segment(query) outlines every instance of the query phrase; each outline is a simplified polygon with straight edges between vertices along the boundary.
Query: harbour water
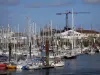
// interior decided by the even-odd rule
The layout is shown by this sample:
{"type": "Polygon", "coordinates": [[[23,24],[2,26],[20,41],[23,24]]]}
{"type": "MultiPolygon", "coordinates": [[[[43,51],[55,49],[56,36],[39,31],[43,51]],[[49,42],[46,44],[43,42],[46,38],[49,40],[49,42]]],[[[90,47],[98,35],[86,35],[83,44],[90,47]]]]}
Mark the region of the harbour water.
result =
{"type": "Polygon", "coordinates": [[[83,54],[85,55],[81,55],[77,57],[77,59],[68,60],[64,60],[65,62],[65,66],[63,67],[59,67],[51,69],[47,69],[35,70],[31,70],[17,71],[9,71],[12,73],[9,75],[100,75],[100,54],[90,55],[89,55],[83,54]]]}

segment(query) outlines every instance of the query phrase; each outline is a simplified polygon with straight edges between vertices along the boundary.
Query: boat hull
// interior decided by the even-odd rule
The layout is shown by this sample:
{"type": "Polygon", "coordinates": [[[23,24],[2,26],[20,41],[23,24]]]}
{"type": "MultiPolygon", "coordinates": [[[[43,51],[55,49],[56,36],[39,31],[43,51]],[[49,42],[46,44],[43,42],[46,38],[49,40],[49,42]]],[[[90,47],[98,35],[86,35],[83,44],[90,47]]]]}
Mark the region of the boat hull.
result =
{"type": "Polygon", "coordinates": [[[64,65],[64,63],[58,63],[53,65],[55,67],[63,67],[64,65]]]}
{"type": "Polygon", "coordinates": [[[7,65],[7,69],[16,69],[16,66],[11,65],[7,65]]]}
{"type": "Polygon", "coordinates": [[[6,64],[0,64],[0,70],[6,70],[6,64]]]}
{"type": "Polygon", "coordinates": [[[67,59],[76,59],[78,57],[76,56],[71,56],[69,57],[65,56],[62,58],[67,59]]]}

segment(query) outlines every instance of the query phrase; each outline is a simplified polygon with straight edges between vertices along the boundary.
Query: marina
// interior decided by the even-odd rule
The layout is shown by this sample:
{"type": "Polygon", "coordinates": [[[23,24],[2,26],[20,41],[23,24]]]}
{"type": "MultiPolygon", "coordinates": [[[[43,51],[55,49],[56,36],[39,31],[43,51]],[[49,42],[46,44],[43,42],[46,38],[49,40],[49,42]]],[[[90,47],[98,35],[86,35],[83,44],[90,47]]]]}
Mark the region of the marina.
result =
{"type": "Polygon", "coordinates": [[[78,1],[68,0],[50,0],[44,1],[38,0],[40,1],[34,0],[7,0],[9,1],[0,0],[0,52],[0,75],[100,75],[100,31],[99,14],[100,10],[99,9],[98,10],[100,1],[96,0],[82,0],[78,1]],[[64,21],[63,17],[65,17],[65,23],[64,25],[64,21]]]}
{"type": "MultiPolygon", "coordinates": [[[[95,75],[95,72],[94,73],[95,69],[97,73],[96,74],[98,75],[100,74],[99,71],[100,67],[96,65],[99,65],[100,59],[99,60],[100,53],[100,49],[99,45],[97,41],[99,39],[98,35],[97,37],[82,37],[82,34],[76,32],[72,29],[73,30],[64,31],[66,32],[58,33],[56,32],[54,36],[52,34],[48,35],[43,33],[42,36],[44,37],[35,39],[32,40],[30,34],[30,32],[26,38],[29,38],[25,40],[28,41],[22,45],[24,45],[25,46],[17,45],[18,43],[19,42],[15,43],[11,41],[13,40],[9,39],[8,39],[9,41],[4,42],[4,45],[8,45],[5,47],[6,46],[1,46],[0,57],[0,73],[6,75],[8,74],[13,75],[17,74],[24,75],[22,74],[28,75],[26,74],[43,75],[70,75],[68,74],[76,75],[80,74],[82,75],[86,74],[91,75],[91,74],[95,75]],[[70,43],[70,45],[68,44],[62,44],[64,43],[62,41],[68,39],[66,40],[67,43],[70,43]],[[80,35],[78,38],[78,36],[74,35],[76,34],[80,35]],[[48,37],[52,37],[54,39],[50,40],[52,39],[48,37]],[[78,44],[76,40],[79,40],[77,41],[81,43],[79,43],[78,44]],[[57,41],[60,40],[61,42],[59,42],[57,41]],[[64,40],[61,41],[61,39],[63,39],[64,40]],[[32,43],[31,41],[32,41],[34,42],[32,43]],[[70,31],[70,35],[69,33],[70,31]],[[67,38],[65,38],[66,36],[67,38]],[[77,37],[77,39],[75,38],[77,37]],[[58,37],[59,39],[57,39],[58,37]],[[15,45],[16,43],[16,47],[15,45]],[[84,38],[86,39],[83,39],[84,38]],[[52,41],[53,40],[55,41],[52,41]],[[69,39],[69,42],[68,41],[69,39]],[[87,41],[88,40],[90,41],[87,41]],[[63,46],[60,46],[61,45],[63,46]]],[[[18,37],[16,40],[20,42],[19,39],[19,34],[18,37]]],[[[51,30],[50,32],[52,33],[53,31],[51,30]]],[[[36,38],[36,36],[32,37],[35,38],[36,38]]],[[[12,38],[11,36],[8,38],[12,38]]],[[[5,34],[3,33],[2,33],[3,35],[5,34]]],[[[9,29],[9,24],[8,27],[9,29]]],[[[73,25],[74,27],[74,24],[73,25]]],[[[7,34],[8,36],[8,33],[7,34]]]]}
{"type": "Polygon", "coordinates": [[[53,68],[49,69],[34,70],[8,70],[9,72],[7,73],[12,73],[9,75],[100,75],[100,67],[97,65],[100,65],[100,57],[99,59],[100,55],[100,54],[96,54],[91,56],[92,55],[88,55],[84,54],[85,55],[78,56],[77,59],[68,60],[64,60],[65,64],[64,67],[53,68]]]}
{"type": "MultiPolygon", "coordinates": [[[[58,34],[57,29],[55,33],[53,33],[52,28],[52,20],[50,23],[50,28],[49,26],[45,26],[47,27],[41,31],[40,32],[39,34],[33,33],[35,34],[32,34],[32,29],[30,29],[30,26],[27,30],[27,35],[26,33],[23,37],[23,34],[19,33],[19,24],[18,27],[18,36],[14,37],[16,36],[13,35],[17,33],[12,32],[10,27],[8,24],[8,29],[6,31],[2,29],[1,31],[1,35],[4,35],[2,39],[1,37],[1,44],[5,45],[3,46],[5,47],[1,46],[1,56],[0,68],[1,70],[14,69],[30,70],[39,69],[45,69],[59,67],[63,67],[65,62],[61,60],[64,59],[76,59],[78,55],[86,54],[93,55],[96,53],[99,53],[99,49],[100,49],[99,45],[96,41],[96,39],[100,38],[98,36],[94,37],[93,34],[92,34],[88,36],[81,36],[84,35],[78,32],[75,32],[74,27],[74,13],[73,8],[71,13],[72,15],[72,28],[71,30],[67,30],[64,32],[59,33],[58,34]],[[83,53],[84,48],[87,43],[89,44],[86,46],[89,48],[85,49],[85,51],[87,53],[83,53]],[[70,44],[63,44],[62,40],[67,41],[65,42],[70,44]],[[4,38],[8,40],[3,41],[4,38]],[[22,40],[22,41],[24,40],[24,42],[19,42],[22,40]],[[16,40],[14,39],[12,38],[16,38],[16,40]],[[85,42],[86,42],[85,44],[83,43],[85,42]],[[24,39],[22,39],[23,38],[24,36],[24,39]],[[84,42],[82,41],[84,40],[84,42]],[[6,48],[5,46],[6,44],[6,48]],[[10,36],[7,36],[8,35],[10,36]],[[15,42],[16,41],[18,42],[15,42]],[[60,46],[61,45],[63,46],[60,46]],[[25,49],[22,49],[23,48],[25,49]]],[[[33,26],[34,26],[34,30],[33,32],[36,32],[36,23],[34,23],[33,26]]]]}

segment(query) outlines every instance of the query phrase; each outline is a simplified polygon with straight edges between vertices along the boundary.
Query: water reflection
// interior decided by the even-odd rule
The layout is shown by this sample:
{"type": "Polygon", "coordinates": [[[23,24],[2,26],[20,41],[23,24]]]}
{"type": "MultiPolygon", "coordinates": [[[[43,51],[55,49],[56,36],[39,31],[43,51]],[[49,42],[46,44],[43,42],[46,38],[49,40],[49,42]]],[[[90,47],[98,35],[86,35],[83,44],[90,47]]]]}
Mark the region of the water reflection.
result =
{"type": "Polygon", "coordinates": [[[10,72],[5,75],[12,75],[12,73],[10,72]]]}
{"type": "Polygon", "coordinates": [[[72,59],[74,60],[65,60],[65,64],[64,68],[70,70],[76,70],[77,64],[77,63],[76,59],[72,59]]]}
{"type": "Polygon", "coordinates": [[[71,60],[72,69],[76,70],[76,66],[77,68],[76,64],[77,66],[76,60],[71,60]]]}
{"type": "Polygon", "coordinates": [[[7,71],[11,72],[9,73],[16,71],[15,69],[8,69],[7,71]]]}
{"type": "Polygon", "coordinates": [[[37,72],[37,75],[50,75],[49,72],[50,74],[50,70],[48,69],[44,69],[40,70],[37,70],[38,74],[37,72]]]}
{"type": "Polygon", "coordinates": [[[12,75],[12,73],[8,71],[0,71],[0,75],[12,75]]]}
{"type": "Polygon", "coordinates": [[[49,69],[47,69],[45,73],[45,75],[49,75],[49,69]]]}

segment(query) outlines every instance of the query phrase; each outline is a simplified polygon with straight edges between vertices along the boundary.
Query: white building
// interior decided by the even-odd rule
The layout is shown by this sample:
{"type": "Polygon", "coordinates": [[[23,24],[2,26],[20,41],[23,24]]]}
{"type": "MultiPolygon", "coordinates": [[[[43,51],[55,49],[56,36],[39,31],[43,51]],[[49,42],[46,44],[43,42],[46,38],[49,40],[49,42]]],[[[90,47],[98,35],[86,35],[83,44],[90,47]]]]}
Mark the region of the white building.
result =
{"type": "Polygon", "coordinates": [[[87,37],[83,35],[85,34],[82,34],[78,32],[71,30],[69,30],[61,33],[60,34],[60,38],[72,39],[73,38],[81,39],[83,37],[87,37]]]}

